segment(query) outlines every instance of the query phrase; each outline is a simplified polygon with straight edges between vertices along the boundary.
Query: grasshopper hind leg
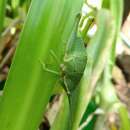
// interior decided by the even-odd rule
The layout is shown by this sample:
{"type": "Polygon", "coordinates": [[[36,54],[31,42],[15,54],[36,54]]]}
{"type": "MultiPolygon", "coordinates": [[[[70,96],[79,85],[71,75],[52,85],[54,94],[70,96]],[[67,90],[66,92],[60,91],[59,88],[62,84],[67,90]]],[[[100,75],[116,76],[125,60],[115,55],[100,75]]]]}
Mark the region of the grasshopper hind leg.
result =
{"type": "Polygon", "coordinates": [[[72,102],[72,98],[71,91],[70,91],[67,83],[65,79],[66,79],[64,76],[64,88],[66,92],[68,99],[70,112],[70,120],[69,129],[71,129],[72,125],[71,127],[72,123],[72,119],[73,121],[72,116],[73,115],[72,112],[73,112],[72,109],[72,104],[73,106],[72,102]]]}
{"type": "Polygon", "coordinates": [[[64,79],[64,88],[67,94],[67,95],[71,95],[71,93],[69,89],[67,81],[65,75],[63,81],[64,79]]]}

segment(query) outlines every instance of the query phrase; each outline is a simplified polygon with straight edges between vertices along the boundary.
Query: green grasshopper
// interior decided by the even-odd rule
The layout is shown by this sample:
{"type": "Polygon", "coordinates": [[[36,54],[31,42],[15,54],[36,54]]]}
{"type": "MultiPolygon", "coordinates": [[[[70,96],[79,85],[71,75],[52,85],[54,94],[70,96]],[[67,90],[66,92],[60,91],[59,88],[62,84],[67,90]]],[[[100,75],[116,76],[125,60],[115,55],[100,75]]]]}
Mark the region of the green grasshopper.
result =
{"type": "Polygon", "coordinates": [[[61,79],[62,84],[64,87],[67,93],[69,94],[74,90],[81,78],[86,65],[87,60],[86,49],[84,45],[84,43],[82,39],[82,38],[77,36],[78,23],[76,20],[76,24],[75,24],[71,35],[66,47],[65,53],[64,57],[63,62],[61,65],[61,70],[62,74],[61,79]]]}
{"type": "MultiPolygon", "coordinates": [[[[75,23],[71,34],[66,46],[65,53],[63,60],[63,63],[60,64],[60,72],[56,72],[47,68],[46,68],[45,64],[41,62],[43,66],[43,69],[46,71],[53,73],[60,76],[60,82],[66,92],[68,96],[69,102],[70,104],[70,98],[71,94],[75,89],[81,78],[84,71],[86,65],[87,59],[86,49],[84,43],[82,39],[77,33],[79,21],[79,16],[77,16],[76,23],[75,23]]],[[[53,57],[58,60],[58,59],[54,52],[50,53],[54,56],[53,57]]]]}

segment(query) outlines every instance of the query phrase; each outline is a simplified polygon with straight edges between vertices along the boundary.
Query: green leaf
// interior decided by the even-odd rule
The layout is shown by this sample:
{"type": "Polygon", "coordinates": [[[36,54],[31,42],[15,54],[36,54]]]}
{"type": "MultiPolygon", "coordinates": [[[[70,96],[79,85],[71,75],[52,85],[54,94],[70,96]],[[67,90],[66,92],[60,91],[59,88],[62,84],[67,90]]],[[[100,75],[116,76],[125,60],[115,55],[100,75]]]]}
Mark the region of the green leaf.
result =
{"type": "Polygon", "coordinates": [[[37,130],[39,124],[42,118],[42,115],[45,110],[47,104],[51,95],[54,85],[58,78],[58,77],[54,75],[43,70],[41,63],[38,61],[48,62],[52,63],[52,68],[54,62],[57,69],[59,66],[55,62],[55,61],[51,59],[50,51],[53,50],[60,59],[62,58],[64,51],[65,41],[67,41],[73,26],[76,16],[80,11],[81,6],[83,2],[82,0],[40,0],[33,0],[29,12],[28,16],[23,29],[19,43],[13,61],[8,78],[5,85],[4,93],[1,104],[0,111],[0,129],[5,130],[37,130]]]}

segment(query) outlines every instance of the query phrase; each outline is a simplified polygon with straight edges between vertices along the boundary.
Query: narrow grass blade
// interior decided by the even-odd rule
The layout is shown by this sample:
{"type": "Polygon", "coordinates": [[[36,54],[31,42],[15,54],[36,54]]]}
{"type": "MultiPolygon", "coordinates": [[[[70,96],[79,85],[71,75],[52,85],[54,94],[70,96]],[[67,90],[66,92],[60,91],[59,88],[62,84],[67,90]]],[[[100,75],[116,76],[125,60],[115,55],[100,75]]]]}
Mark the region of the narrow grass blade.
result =
{"type": "Polygon", "coordinates": [[[11,0],[11,5],[13,13],[13,16],[17,16],[18,12],[18,9],[20,4],[20,0],[11,0]]]}
{"type": "Polygon", "coordinates": [[[2,32],[4,24],[5,11],[6,5],[6,1],[8,0],[0,0],[0,34],[2,32]]]}
{"type": "Polygon", "coordinates": [[[114,38],[112,49],[111,48],[110,60],[111,64],[110,62],[111,65],[109,69],[111,74],[112,70],[112,69],[115,63],[115,51],[116,47],[117,39],[119,35],[121,26],[122,25],[123,13],[123,9],[124,5],[123,7],[124,3],[123,0],[103,0],[103,3],[106,3],[102,5],[104,6],[102,7],[109,9],[111,12],[115,22],[115,31],[116,29],[115,34],[115,40],[114,38]]]}
{"type": "Polygon", "coordinates": [[[67,95],[63,94],[65,95],[62,95],[62,103],[59,111],[53,124],[50,130],[67,130],[68,125],[67,125],[69,121],[68,118],[69,120],[68,116],[69,118],[69,114],[70,110],[69,112],[69,106],[68,99],[67,95]]]}
{"type": "Polygon", "coordinates": [[[112,45],[113,39],[114,30],[114,26],[112,18],[109,11],[105,10],[100,10],[102,11],[99,11],[97,18],[98,29],[95,35],[91,41],[90,42],[87,48],[88,59],[86,67],[82,78],[79,85],[76,90],[73,94],[72,96],[73,106],[73,111],[74,111],[73,115],[73,119],[72,130],[76,130],[78,127],[81,119],[83,115],[88,104],[89,103],[94,91],[97,80],[98,81],[105,66],[107,58],[108,58],[108,52],[109,52],[112,45]],[[110,20],[111,18],[111,22],[110,20]]]}

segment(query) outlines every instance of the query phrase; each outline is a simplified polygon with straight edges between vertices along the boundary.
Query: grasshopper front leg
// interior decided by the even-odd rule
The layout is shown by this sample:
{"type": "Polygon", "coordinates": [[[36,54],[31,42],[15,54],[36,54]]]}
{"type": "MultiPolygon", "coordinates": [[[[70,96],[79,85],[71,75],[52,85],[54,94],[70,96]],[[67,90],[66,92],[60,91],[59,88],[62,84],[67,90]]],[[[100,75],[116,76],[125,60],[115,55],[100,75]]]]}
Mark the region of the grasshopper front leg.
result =
{"type": "Polygon", "coordinates": [[[51,73],[55,75],[60,76],[59,72],[58,72],[54,70],[52,70],[46,67],[46,64],[40,60],[40,64],[41,64],[44,71],[51,73]]]}

